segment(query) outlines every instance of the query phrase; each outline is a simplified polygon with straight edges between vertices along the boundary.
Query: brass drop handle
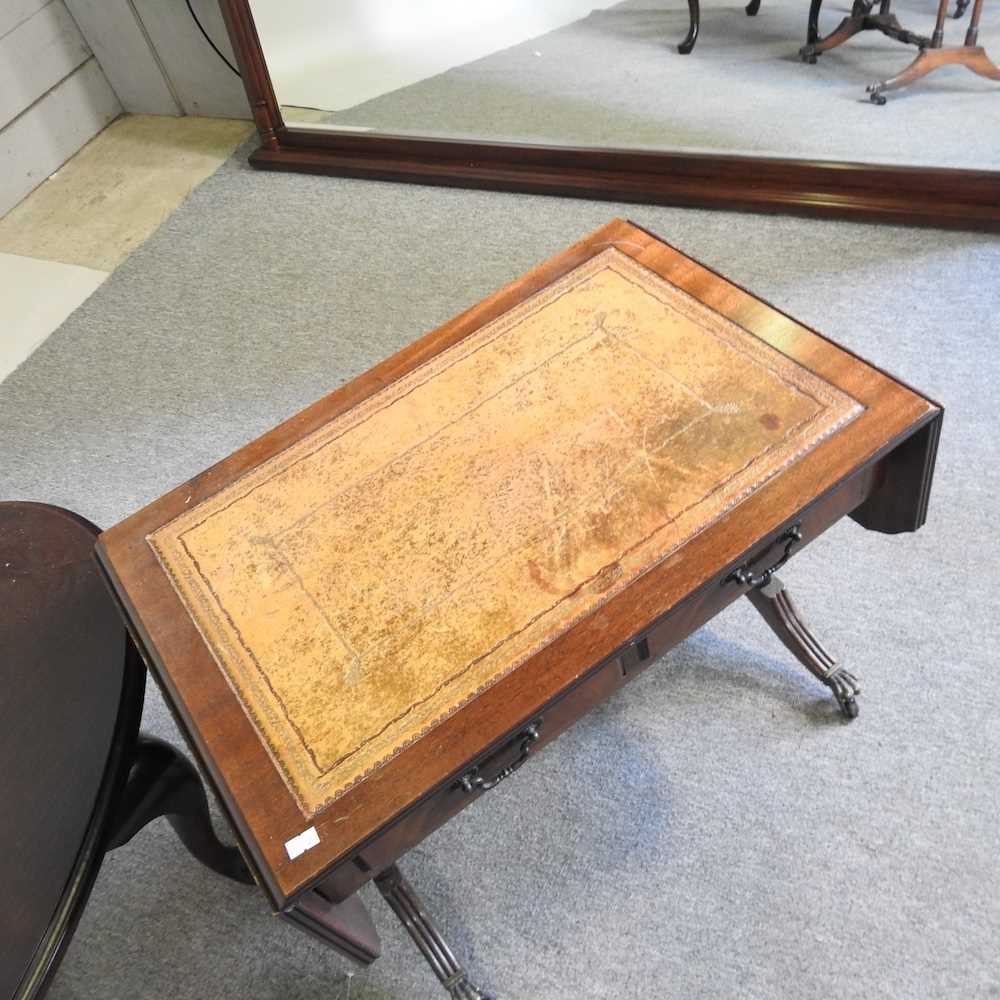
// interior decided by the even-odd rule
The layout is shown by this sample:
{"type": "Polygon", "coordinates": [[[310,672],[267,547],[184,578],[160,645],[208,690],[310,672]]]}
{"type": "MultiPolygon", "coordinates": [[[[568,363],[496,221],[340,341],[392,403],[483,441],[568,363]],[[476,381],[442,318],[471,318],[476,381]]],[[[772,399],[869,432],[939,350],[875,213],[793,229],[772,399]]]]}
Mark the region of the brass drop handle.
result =
{"type": "Polygon", "coordinates": [[[473,767],[460,778],[458,784],[468,793],[487,791],[500,783],[520,768],[528,758],[532,747],[539,739],[542,720],[539,718],[523,730],[512,742],[520,741],[520,749],[518,758],[513,762],[499,771],[495,776],[489,779],[484,779],[480,774],[478,765],[473,767]]]}
{"type": "Polygon", "coordinates": [[[801,524],[796,524],[787,530],[775,540],[774,546],[784,545],[784,551],[775,563],[766,570],[759,574],[752,574],[752,565],[762,557],[757,557],[731,573],[725,578],[724,583],[734,581],[741,585],[756,588],[765,586],[776,572],[787,563],[792,554],[792,549],[802,538],[801,524]]]}

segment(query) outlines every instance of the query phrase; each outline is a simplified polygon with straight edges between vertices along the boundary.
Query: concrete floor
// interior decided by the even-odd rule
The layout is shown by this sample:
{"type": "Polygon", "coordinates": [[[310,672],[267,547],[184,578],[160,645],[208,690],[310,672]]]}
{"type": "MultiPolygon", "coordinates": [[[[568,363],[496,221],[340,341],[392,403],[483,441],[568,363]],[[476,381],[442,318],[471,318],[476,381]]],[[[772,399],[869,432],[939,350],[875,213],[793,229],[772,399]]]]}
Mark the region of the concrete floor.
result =
{"type": "Polygon", "coordinates": [[[240,120],[126,115],[113,122],[0,221],[0,296],[5,304],[3,325],[0,329],[0,381],[31,354],[174,210],[198,184],[215,171],[252,130],[252,124],[240,120]]]}

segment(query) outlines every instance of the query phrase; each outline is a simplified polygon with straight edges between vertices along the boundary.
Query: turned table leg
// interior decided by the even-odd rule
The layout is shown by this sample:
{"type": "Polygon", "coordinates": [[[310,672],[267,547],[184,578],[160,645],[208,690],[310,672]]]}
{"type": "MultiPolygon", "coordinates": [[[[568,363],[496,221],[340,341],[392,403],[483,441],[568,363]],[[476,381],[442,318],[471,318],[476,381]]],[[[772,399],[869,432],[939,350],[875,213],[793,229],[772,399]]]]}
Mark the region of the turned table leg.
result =
{"type": "Polygon", "coordinates": [[[782,642],[813,675],[831,689],[844,715],[850,720],[858,715],[857,697],[861,692],[858,679],[839,665],[815,637],[800,616],[787,591],[778,577],[772,575],[767,582],[748,591],[747,595],[757,610],[782,642]]]}
{"type": "Polygon", "coordinates": [[[449,995],[455,1000],[493,1000],[490,996],[482,992],[470,982],[466,973],[424,909],[421,901],[395,864],[376,877],[375,882],[377,887],[416,944],[449,995]]]}

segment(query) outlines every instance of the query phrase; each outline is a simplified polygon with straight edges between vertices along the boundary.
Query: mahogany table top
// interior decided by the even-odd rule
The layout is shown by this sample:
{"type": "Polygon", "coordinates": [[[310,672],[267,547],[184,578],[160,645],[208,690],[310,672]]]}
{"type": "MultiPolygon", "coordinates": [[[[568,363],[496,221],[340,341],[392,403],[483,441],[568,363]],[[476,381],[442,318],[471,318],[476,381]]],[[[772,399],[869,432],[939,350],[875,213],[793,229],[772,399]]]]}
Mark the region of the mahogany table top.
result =
{"type": "MultiPolygon", "coordinates": [[[[806,503],[934,410],[929,402],[628,223],[615,222],[103,536],[101,553],[139,637],[184,725],[212,772],[276,901],[282,902],[406,804],[520,720],[504,711],[503,689],[516,678],[548,695],[571,677],[546,667],[546,654],[600,613],[617,621],[608,641],[625,642],[631,625],[608,610],[634,607],[643,582],[721,528],[730,540],[702,563],[708,573],[764,535],[753,514],[769,488],[775,515],[806,503]],[[308,829],[308,853],[287,847],[308,829]]],[[[642,614],[659,613],[686,592],[683,587],[642,614]]],[[[576,673],[595,661],[593,650],[578,655],[576,673]]]]}

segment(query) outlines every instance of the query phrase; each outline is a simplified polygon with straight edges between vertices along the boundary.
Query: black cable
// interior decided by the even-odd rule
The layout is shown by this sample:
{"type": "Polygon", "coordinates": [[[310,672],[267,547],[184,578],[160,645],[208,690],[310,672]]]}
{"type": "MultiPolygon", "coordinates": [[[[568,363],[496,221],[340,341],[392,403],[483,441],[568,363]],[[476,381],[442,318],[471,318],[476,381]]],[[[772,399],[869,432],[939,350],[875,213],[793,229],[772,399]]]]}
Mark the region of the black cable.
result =
{"type": "Polygon", "coordinates": [[[206,30],[196,13],[192,5],[192,0],[186,0],[187,7],[195,23],[207,42],[219,57],[238,77],[241,76],[240,72],[220,50],[206,30]]]}

